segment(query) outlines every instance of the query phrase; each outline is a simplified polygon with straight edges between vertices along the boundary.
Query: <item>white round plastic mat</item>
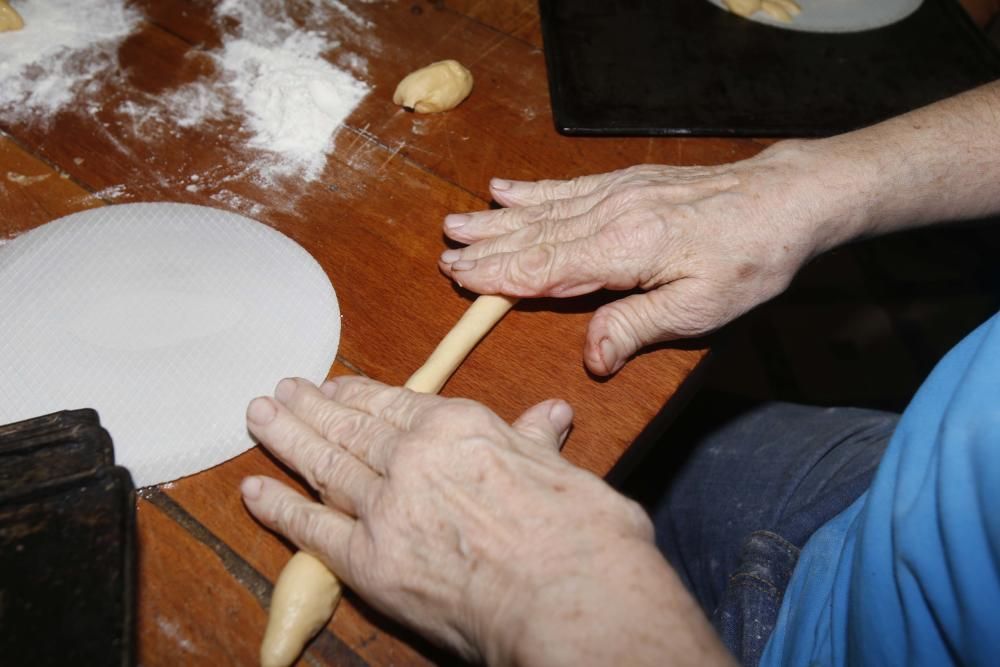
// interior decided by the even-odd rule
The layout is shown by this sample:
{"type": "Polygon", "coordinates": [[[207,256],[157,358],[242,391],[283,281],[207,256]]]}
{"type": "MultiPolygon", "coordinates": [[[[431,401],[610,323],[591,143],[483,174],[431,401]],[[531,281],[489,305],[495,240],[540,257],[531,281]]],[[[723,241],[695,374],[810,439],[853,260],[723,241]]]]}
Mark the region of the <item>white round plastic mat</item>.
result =
{"type": "MultiPolygon", "coordinates": [[[[808,32],[857,32],[879,28],[895,23],[907,17],[919,8],[924,0],[797,0],[802,12],[789,23],[776,20],[761,11],[756,12],[749,20],[784,29],[808,32]]],[[[707,0],[713,4],[725,9],[724,1],[720,0],[707,0]]]]}
{"type": "Polygon", "coordinates": [[[273,229],[236,214],[198,206],[156,203],[109,206],[70,215],[23,234],[0,248],[0,425],[74,407],[94,407],[113,438],[117,462],[130,470],[137,487],[166,482],[212,467],[253,446],[245,425],[245,409],[252,397],[271,393],[278,380],[293,375],[323,381],[335,357],[340,335],[340,315],[335,293],[323,269],[302,247],[273,229]]]}

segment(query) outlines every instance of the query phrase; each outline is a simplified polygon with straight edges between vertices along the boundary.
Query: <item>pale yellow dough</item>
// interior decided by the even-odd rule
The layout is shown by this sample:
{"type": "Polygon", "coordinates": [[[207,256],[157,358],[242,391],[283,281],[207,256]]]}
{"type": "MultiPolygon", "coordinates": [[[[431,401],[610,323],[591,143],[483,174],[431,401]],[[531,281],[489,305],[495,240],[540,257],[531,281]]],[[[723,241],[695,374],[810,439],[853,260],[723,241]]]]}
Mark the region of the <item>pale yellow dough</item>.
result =
{"type": "MultiPolygon", "coordinates": [[[[261,667],[287,667],[293,663],[309,640],[328,622],[341,596],[341,587],[332,573],[316,558],[303,552],[297,552],[280,574],[272,596],[267,627],[261,649],[261,667]]],[[[467,310],[459,321],[440,342],[423,366],[410,377],[405,386],[415,392],[436,394],[475,346],[512,307],[518,299],[497,295],[481,295],[467,310]]]]}
{"type": "Polygon", "coordinates": [[[22,18],[5,0],[0,0],[0,32],[20,30],[24,25],[22,18]]]}
{"type": "Polygon", "coordinates": [[[802,11],[800,7],[794,0],[724,0],[724,4],[732,12],[744,17],[749,17],[758,11],[762,11],[772,18],[785,22],[789,22],[802,11]]]}
{"type": "Polygon", "coordinates": [[[473,78],[471,72],[455,60],[444,60],[432,64],[410,73],[398,84],[393,97],[394,103],[421,113],[431,113],[449,110],[459,105],[469,94],[473,86],[473,78]]]}
{"type": "Polygon", "coordinates": [[[436,394],[475,346],[510,309],[517,300],[499,295],[482,295],[470,306],[459,321],[442,340],[422,367],[411,376],[404,386],[416,392],[436,394]]]}
{"type": "Polygon", "coordinates": [[[331,617],[342,593],[339,582],[323,563],[313,556],[304,552],[298,552],[292,557],[279,576],[271,598],[269,619],[260,651],[261,667],[287,667],[295,661],[307,641],[319,631],[331,617]]]}

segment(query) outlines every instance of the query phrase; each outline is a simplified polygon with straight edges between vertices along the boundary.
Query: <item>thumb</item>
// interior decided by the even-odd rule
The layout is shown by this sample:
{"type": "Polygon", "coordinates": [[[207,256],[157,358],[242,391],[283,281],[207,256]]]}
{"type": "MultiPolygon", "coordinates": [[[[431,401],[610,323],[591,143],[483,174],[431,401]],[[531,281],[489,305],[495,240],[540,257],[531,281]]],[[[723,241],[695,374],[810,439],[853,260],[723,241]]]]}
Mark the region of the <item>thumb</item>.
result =
{"type": "Polygon", "coordinates": [[[689,289],[692,285],[691,279],[680,279],[649,292],[629,296],[603,306],[596,311],[589,325],[584,353],[585,363],[592,372],[600,376],[610,375],[621,369],[629,358],[645,346],[658,342],[701,335],[718,327],[710,301],[699,297],[696,290],[689,289]]]}
{"type": "Polygon", "coordinates": [[[513,424],[513,428],[536,445],[555,451],[559,450],[567,437],[573,420],[573,409],[566,401],[559,399],[551,399],[535,405],[524,412],[513,424]]]}

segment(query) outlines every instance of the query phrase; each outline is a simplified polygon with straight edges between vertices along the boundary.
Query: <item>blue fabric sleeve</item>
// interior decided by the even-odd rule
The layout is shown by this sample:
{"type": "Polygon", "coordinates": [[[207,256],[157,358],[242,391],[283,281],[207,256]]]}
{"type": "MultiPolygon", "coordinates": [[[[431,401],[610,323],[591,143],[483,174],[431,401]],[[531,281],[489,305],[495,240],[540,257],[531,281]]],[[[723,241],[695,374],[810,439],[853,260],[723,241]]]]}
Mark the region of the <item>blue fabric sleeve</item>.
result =
{"type": "Polygon", "coordinates": [[[1000,664],[1000,320],[996,315],[953,349],[937,366],[904,413],[868,492],[814,535],[805,546],[786,593],[777,624],[760,664],[868,664],[893,665],[1000,664]]]}

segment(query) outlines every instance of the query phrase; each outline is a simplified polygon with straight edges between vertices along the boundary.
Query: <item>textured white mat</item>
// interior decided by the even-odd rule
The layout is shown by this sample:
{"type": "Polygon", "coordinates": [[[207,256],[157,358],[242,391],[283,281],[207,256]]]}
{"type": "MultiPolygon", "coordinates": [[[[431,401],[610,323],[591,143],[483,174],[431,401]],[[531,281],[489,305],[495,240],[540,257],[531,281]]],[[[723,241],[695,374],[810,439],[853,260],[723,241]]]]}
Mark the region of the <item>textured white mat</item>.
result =
{"type": "Polygon", "coordinates": [[[102,424],[113,436],[117,462],[129,468],[137,487],[166,482],[212,467],[251,447],[244,419],[246,405],[255,395],[270,394],[279,379],[294,375],[321,382],[334,360],[341,330],[337,297],[323,269],[303,248],[273,229],[233,213],[182,204],[126,204],[73,214],[29,232],[0,247],[0,424],[66,409],[92,407],[99,411],[102,424]]]}
{"type": "MultiPolygon", "coordinates": [[[[809,32],[856,32],[883,27],[902,20],[919,8],[924,0],[796,0],[802,9],[801,14],[790,23],[781,22],[771,18],[763,12],[757,12],[749,20],[785,29],[809,32]]],[[[720,7],[725,8],[723,0],[707,0],[720,7]]]]}

